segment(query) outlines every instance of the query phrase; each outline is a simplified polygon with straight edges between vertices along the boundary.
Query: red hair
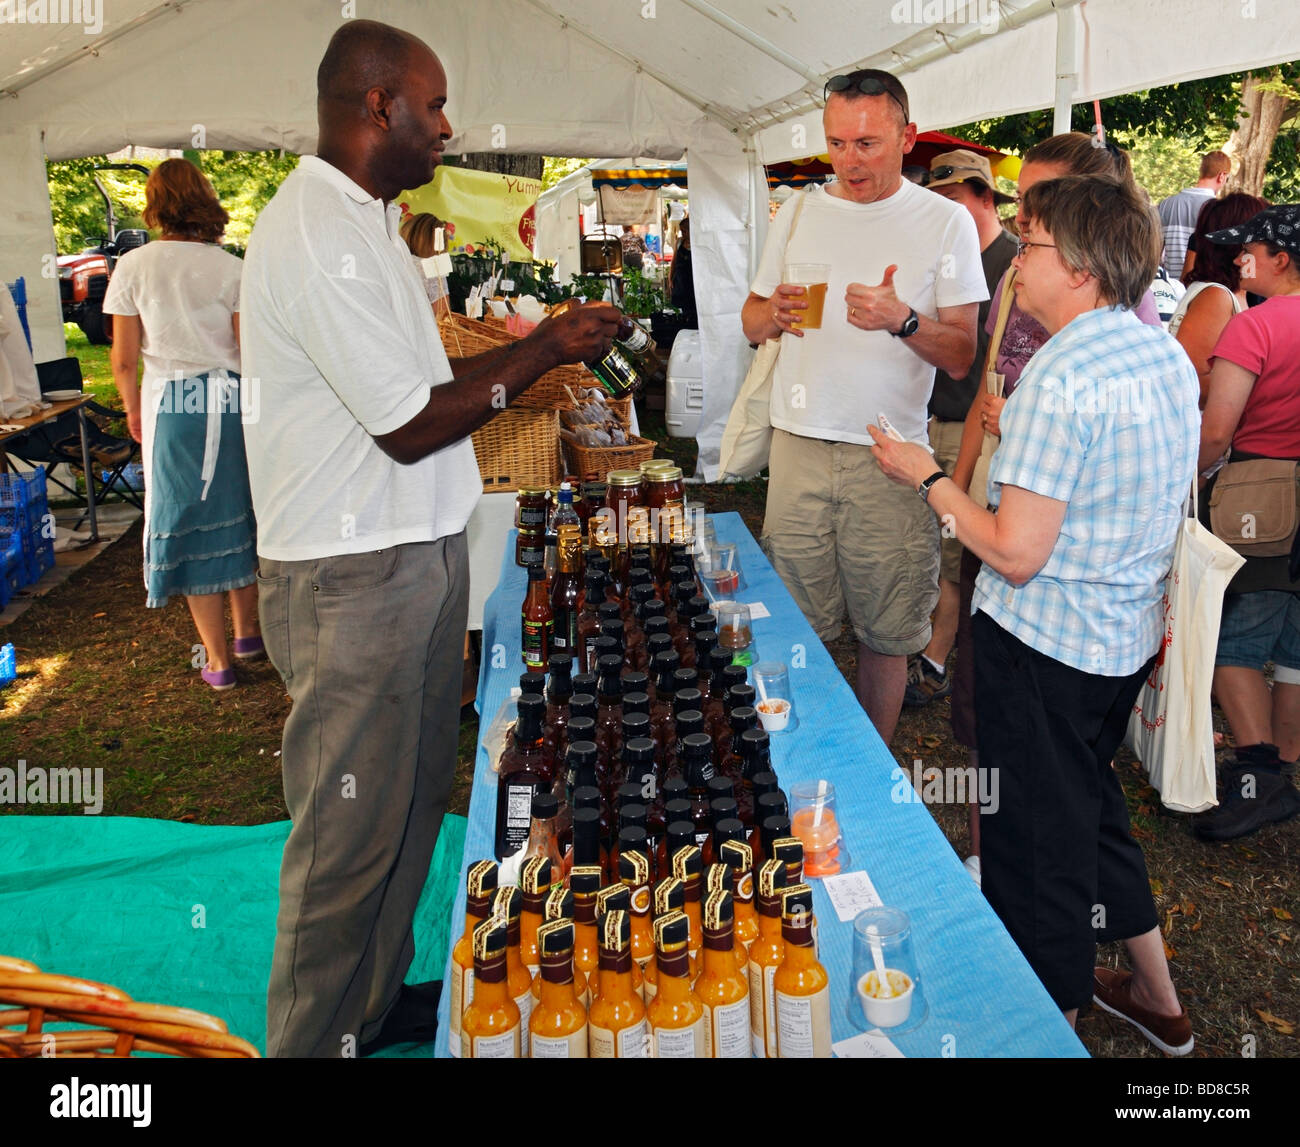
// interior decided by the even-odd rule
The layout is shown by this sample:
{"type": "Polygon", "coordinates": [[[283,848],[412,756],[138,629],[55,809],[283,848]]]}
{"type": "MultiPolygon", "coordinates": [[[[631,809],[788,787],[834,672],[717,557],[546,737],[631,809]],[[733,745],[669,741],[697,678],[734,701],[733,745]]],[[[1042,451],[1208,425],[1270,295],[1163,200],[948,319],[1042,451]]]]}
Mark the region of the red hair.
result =
{"type": "Polygon", "coordinates": [[[228,213],[223,209],[211,184],[199,168],[186,159],[173,158],[164,161],[152,170],[146,185],[146,206],[142,216],[148,227],[186,239],[211,243],[219,242],[229,219],[228,213]]]}

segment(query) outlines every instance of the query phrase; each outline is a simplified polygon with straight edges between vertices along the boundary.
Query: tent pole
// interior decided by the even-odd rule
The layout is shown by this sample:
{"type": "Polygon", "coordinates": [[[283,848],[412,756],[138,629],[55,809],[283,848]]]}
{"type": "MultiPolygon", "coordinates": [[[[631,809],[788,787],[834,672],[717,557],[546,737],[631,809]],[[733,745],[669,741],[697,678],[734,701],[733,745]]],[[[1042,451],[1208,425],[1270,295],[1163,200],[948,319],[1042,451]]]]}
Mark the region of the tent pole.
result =
{"type": "Polygon", "coordinates": [[[1077,86],[1076,55],[1077,32],[1075,11],[1073,7],[1056,12],[1057,33],[1056,40],[1056,79],[1053,129],[1055,135],[1071,131],[1071,112],[1072,98],[1077,86]]]}

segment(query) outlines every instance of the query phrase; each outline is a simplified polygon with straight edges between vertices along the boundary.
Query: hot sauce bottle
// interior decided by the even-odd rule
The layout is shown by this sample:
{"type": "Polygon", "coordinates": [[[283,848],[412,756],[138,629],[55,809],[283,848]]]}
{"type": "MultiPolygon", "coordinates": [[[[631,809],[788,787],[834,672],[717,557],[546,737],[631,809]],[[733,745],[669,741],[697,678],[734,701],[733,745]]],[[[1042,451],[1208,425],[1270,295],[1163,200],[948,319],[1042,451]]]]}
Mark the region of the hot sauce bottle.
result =
{"type": "Polygon", "coordinates": [[[738,815],[748,830],[753,824],[755,799],[754,778],[760,774],[770,772],[770,748],[768,735],[764,730],[756,728],[745,731],[741,737],[739,750],[741,761],[740,782],[735,794],[738,804],[738,815]]]}
{"type": "Polygon", "coordinates": [[[697,956],[702,943],[701,901],[702,897],[702,869],[699,847],[692,845],[677,849],[672,858],[674,876],[683,881],[685,897],[684,910],[691,925],[691,956],[697,956]]]}
{"type": "Polygon", "coordinates": [[[522,658],[530,670],[544,671],[551,648],[553,629],[553,613],[547,590],[546,573],[544,566],[528,565],[528,588],[522,607],[522,658]]]}
{"type": "Polygon", "coordinates": [[[536,976],[540,963],[537,933],[544,920],[545,902],[551,886],[553,866],[551,860],[543,856],[534,856],[524,862],[520,877],[522,896],[520,923],[520,958],[531,976],[536,976]]]}
{"type": "Polygon", "coordinates": [[[807,884],[784,888],[782,895],[782,932],[785,950],[784,959],[774,975],[779,1058],[832,1058],[829,977],[814,953],[812,934],[812,890],[807,884]]]}
{"type": "Polygon", "coordinates": [[[754,902],[753,860],[752,851],[746,843],[739,841],[727,841],[720,847],[720,862],[729,869],[731,880],[730,889],[733,893],[735,938],[739,946],[743,948],[747,964],[749,948],[760,932],[754,902]]]}
{"type": "Polygon", "coordinates": [[[496,852],[499,859],[512,855],[524,847],[528,840],[533,796],[550,788],[554,775],[554,762],[544,746],[543,725],[546,703],[542,697],[524,693],[517,701],[517,718],[511,743],[500,758],[497,781],[496,852]]]}
{"type": "Polygon", "coordinates": [[[694,841],[694,825],[690,818],[690,802],[682,798],[675,798],[665,804],[666,827],[665,836],[661,844],[657,858],[657,866],[660,880],[674,875],[672,859],[676,852],[694,841]]]}
{"type": "Polygon", "coordinates": [[[527,1031],[533,1003],[531,992],[533,976],[523,964],[520,950],[522,893],[520,888],[512,886],[498,888],[493,899],[492,916],[505,921],[507,925],[507,983],[509,994],[520,1014],[520,1058],[527,1058],[529,1053],[527,1031]]]}
{"type": "Polygon", "coordinates": [[[631,932],[631,943],[633,959],[643,973],[654,955],[654,945],[651,925],[651,910],[650,869],[647,856],[640,851],[629,849],[619,852],[619,878],[628,891],[631,932]]]}
{"type": "Polygon", "coordinates": [[[656,655],[654,665],[656,680],[656,694],[651,710],[652,735],[663,747],[666,756],[676,738],[673,726],[675,715],[673,709],[674,673],[678,667],[679,659],[676,652],[669,650],[656,655]]]}
{"type": "Polygon", "coordinates": [[[599,942],[596,921],[596,896],[601,886],[603,873],[598,866],[574,866],[570,874],[570,890],[573,894],[575,933],[574,959],[576,968],[584,973],[590,990],[596,980],[599,952],[599,942]]]}
{"type": "Polygon", "coordinates": [[[694,987],[705,1007],[708,1054],[710,1058],[751,1058],[749,990],[747,976],[737,965],[734,955],[733,920],[733,899],[730,892],[719,888],[710,892],[703,909],[703,969],[694,987]]]}
{"type": "Polygon", "coordinates": [[[470,866],[467,876],[466,912],[463,933],[452,951],[451,998],[449,1008],[450,1032],[448,1042],[449,1052],[454,1056],[461,1055],[461,1017],[473,996],[475,971],[474,956],[474,928],[489,918],[492,898],[498,883],[498,866],[494,861],[482,860],[470,866]]]}
{"type": "MultiPolygon", "coordinates": [[[[802,841],[796,837],[784,835],[773,841],[770,847],[770,854],[773,858],[781,860],[786,864],[786,877],[785,886],[788,888],[803,882],[804,854],[802,841]]],[[[814,954],[819,956],[819,947],[818,924],[814,915],[810,923],[814,954]]],[[[788,826],[785,831],[789,832],[788,826]]]]}
{"type": "Polygon", "coordinates": [[[538,932],[540,967],[536,982],[540,984],[540,997],[530,1017],[530,1058],[586,1058],[588,1049],[587,1012],[575,990],[573,965],[574,927],[571,921],[557,920],[542,925],[538,932]]]}
{"type": "MultiPolygon", "coordinates": [[[[546,896],[544,910],[545,924],[561,920],[574,924],[574,898],[571,890],[561,885],[554,885],[546,896]]],[[[573,973],[573,981],[575,994],[584,1007],[589,996],[589,987],[586,975],[575,967],[573,973]]],[[[542,981],[540,975],[533,978],[532,995],[535,1010],[538,1002],[540,1002],[542,981]]],[[[573,947],[572,939],[569,946],[573,947]]]]}
{"type": "Polygon", "coordinates": [[[548,661],[549,678],[545,693],[547,704],[544,726],[544,741],[553,756],[562,751],[567,741],[566,728],[569,715],[569,704],[572,696],[571,673],[572,662],[567,654],[553,653],[548,661]]]}
{"type": "Polygon", "coordinates": [[[707,1059],[707,1012],[701,1000],[691,986],[692,971],[689,950],[689,923],[684,913],[675,911],[658,917],[654,924],[654,934],[657,989],[647,1008],[651,1039],[651,1057],[663,1059],[707,1059]]]}
{"type": "MultiPolygon", "coordinates": [[[[599,889],[596,898],[596,914],[598,931],[605,916],[614,911],[620,911],[628,914],[630,923],[630,890],[619,881],[599,889]]],[[[634,959],[631,970],[631,980],[633,991],[644,1000],[643,977],[640,964],[634,959]]],[[[593,1003],[597,997],[593,994],[593,1003]]]]}
{"type": "Polygon", "coordinates": [[[749,947],[749,970],[753,1055],[758,1058],[776,1058],[778,1054],[776,1006],[774,990],[775,974],[785,957],[782,923],[781,893],[784,887],[785,864],[777,860],[769,860],[761,865],[758,875],[758,893],[757,898],[759,934],[749,947]]]}
{"type": "Polygon", "coordinates": [[[581,672],[592,672],[595,667],[592,655],[595,640],[600,636],[600,618],[597,610],[605,600],[606,575],[599,570],[588,568],[585,578],[584,601],[578,616],[577,629],[577,658],[581,672]]]}
{"type": "Polygon", "coordinates": [[[557,567],[552,584],[550,603],[553,622],[551,641],[551,653],[562,654],[572,658],[578,655],[578,625],[580,609],[581,583],[580,579],[581,557],[580,526],[562,524],[557,527],[557,567]]]}
{"type": "Polygon", "coordinates": [[[648,1054],[648,1035],[644,1003],[632,988],[632,959],[630,943],[630,922],[627,911],[613,911],[602,917],[599,940],[599,995],[589,1009],[589,1054],[591,1058],[646,1058],[648,1054]]]}
{"type": "Polygon", "coordinates": [[[758,726],[758,711],[750,706],[734,706],[729,716],[729,722],[732,733],[728,751],[720,763],[720,771],[738,787],[742,782],[743,761],[739,753],[744,733],[758,726]]]}
{"type": "Polygon", "coordinates": [[[462,1058],[521,1058],[521,1018],[519,1008],[511,997],[507,977],[507,943],[508,925],[503,918],[493,917],[476,926],[473,935],[475,993],[462,1018],[460,1036],[462,1058]]]}

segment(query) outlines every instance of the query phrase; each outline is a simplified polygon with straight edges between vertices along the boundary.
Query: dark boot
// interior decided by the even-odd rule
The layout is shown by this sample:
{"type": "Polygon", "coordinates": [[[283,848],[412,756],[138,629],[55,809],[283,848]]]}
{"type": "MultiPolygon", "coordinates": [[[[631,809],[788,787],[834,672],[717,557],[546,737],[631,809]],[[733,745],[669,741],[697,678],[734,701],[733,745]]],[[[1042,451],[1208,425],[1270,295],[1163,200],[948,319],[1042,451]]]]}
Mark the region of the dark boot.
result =
{"type": "Polygon", "coordinates": [[[1282,766],[1276,746],[1262,743],[1237,748],[1233,765],[1225,770],[1223,799],[1218,808],[1199,817],[1194,823],[1194,830],[1199,839],[1206,841],[1223,841],[1245,836],[1268,824],[1284,821],[1300,813],[1300,794],[1282,774],[1282,766]]]}

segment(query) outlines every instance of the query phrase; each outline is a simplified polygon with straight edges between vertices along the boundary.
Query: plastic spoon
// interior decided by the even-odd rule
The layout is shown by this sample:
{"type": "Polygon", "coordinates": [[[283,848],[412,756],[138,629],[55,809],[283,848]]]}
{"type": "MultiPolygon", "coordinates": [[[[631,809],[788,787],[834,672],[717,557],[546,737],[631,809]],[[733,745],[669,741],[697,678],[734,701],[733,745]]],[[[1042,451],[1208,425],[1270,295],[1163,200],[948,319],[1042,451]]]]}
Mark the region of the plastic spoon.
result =
{"type": "Polygon", "coordinates": [[[878,982],[878,990],[875,997],[880,999],[892,998],[895,994],[890,983],[884,961],[883,951],[880,943],[878,927],[871,925],[867,931],[878,982]]]}

